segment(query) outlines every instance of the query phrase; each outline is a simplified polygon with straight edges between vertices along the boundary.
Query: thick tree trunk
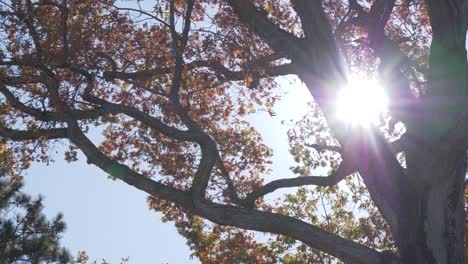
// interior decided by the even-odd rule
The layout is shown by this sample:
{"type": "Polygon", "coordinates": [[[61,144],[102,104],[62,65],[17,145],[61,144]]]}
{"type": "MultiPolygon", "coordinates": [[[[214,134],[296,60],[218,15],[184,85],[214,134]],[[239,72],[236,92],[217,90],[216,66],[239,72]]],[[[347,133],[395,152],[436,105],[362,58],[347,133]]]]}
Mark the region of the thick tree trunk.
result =
{"type": "Polygon", "coordinates": [[[399,220],[398,243],[403,264],[409,264],[456,264],[463,263],[464,251],[463,247],[464,199],[464,181],[467,163],[465,150],[441,152],[427,149],[423,150],[419,149],[413,152],[407,152],[408,174],[408,182],[401,184],[408,184],[409,188],[404,188],[414,193],[402,194],[401,205],[404,213],[400,215],[399,220]]]}

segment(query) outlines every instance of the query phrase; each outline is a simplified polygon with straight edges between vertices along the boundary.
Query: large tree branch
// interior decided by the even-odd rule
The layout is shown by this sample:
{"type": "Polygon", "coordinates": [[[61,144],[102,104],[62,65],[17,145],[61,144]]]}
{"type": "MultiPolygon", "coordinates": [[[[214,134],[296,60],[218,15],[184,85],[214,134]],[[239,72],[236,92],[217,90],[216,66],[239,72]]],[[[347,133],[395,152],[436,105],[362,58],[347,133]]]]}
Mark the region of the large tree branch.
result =
{"type": "Polygon", "coordinates": [[[391,263],[386,261],[397,259],[396,257],[373,250],[357,243],[332,234],[314,226],[294,218],[278,214],[251,209],[214,203],[203,199],[197,202],[193,200],[193,193],[186,191],[182,191],[154,181],[132,170],[127,166],[114,161],[102,153],[98,149],[81,130],[76,121],[68,121],[69,128],[31,131],[23,131],[13,130],[0,126],[0,135],[15,140],[27,140],[40,138],[46,136],[50,139],[55,138],[69,138],[85,155],[90,163],[95,165],[112,176],[123,181],[128,184],[153,196],[172,202],[193,213],[221,225],[226,225],[258,231],[284,235],[303,242],[312,247],[346,261],[368,264],[391,263]]]}
{"type": "MultiPolygon", "coordinates": [[[[296,70],[292,64],[286,64],[274,66],[269,66],[267,61],[261,58],[257,61],[252,61],[242,67],[244,70],[234,70],[230,69],[221,63],[216,61],[200,60],[193,61],[184,65],[185,70],[193,70],[199,68],[207,68],[214,72],[223,76],[223,81],[233,81],[242,80],[246,78],[248,74],[256,73],[257,71],[263,74],[257,73],[259,78],[266,76],[271,77],[282,76],[295,73],[297,69],[296,70]],[[254,67],[254,69],[250,70],[248,69],[254,67]]],[[[147,80],[160,75],[169,74],[173,73],[173,69],[169,68],[160,68],[156,69],[153,69],[130,72],[124,72],[115,70],[111,71],[107,71],[103,73],[103,77],[108,80],[112,79],[129,80],[147,80]]]]}
{"type": "Polygon", "coordinates": [[[192,131],[182,130],[176,128],[168,125],[164,123],[158,119],[151,116],[133,107],[120,104],[113,103],[105,101],[106,102],[101,102],[101,107],[107,111],[114,113],[122,113],[139,121],[151,128],[161,133],[170,138],[178,140],[197,142],[204,142],[206,139],[203,134],[197,133],[192,131]]]}
{"type": "Polygon", "coordinates": [[[371,45],[375,53],[381,60],[379,67],[380,75],[387,88],[390,99],[390,109],[395,120],[402,120],[407,126],[411,126],[409,112],[414,106],[414,98],[412,95],[409,81],[402,72],[401,65],[411,60],[401,51],[398,44],[385,35],[384,30],[396,1],[377,0],[372,6],[369,12],[369,18],[367,22],[369,37],[371,45]]]}
{"type": "MultiPolygon", "coordinates": [[[[242,80],[246,78],[248,74],[255,73],[257,71],[262,72],[263,75],[270,77],[283,76],[283,75],[294,74],[296,70],[291,63],[286,64],[274,66],[264,65],[268,63],[263,60],[262,58],[257,61],[253,61],[249,62],[249,65],[244,65],[243,70],[238,71],[232,70],[228,68],[221,63],[213,61],[209,61],[201,60],[192,62],[186,65],[189,69],[193,69],[203,67],[207,67],[215,72],[223,75],[226,81],[231,81],[242,80]],[[255,67],[251,71],[252,66],[255,67]]],[[[258,77],[265,77],[260,75],[260,73],[257,73],[258,77]]]]}
{"type": "MultiPolygon", "coordinates": [[[[463,23],[464,19],[464,0],[450,0],[444,1],[426,0],[429,12],[429,16],[431,24],[433,41],[447,49],[459,50],[460,48],[464,48],[465,44],[466,30],[463,23]]],[[[435,50],[431,49],[431,54],[435,50]]]]}
{"type": "MultiPolygon", "coordinates": [[[[372,198],[382,215],[389,223],[397,243],[401,243],[407,235],[407,220],[400,215],[409,215],[418,210],[413,200],[411,188],[408,183],[408,178],[405,174],[403,169],[393,154],[400,149],[392,149],[379,134],[377,131],[370,131],[366,134],[361,135],[353,139],[354,143],[344,147],[352,151],[358,150],[360,154],[356,155],[355,163],[361,175],[372,198]]],[[[381,75],[388,83],[390,97],[393,102],[391,108],[392,114],[398,120],[402,120],[406,125],[408,131],[414,131],[414,127],[412,112],[414,105],[414,99],[410,91],[409,82],[402,72],[399,66],[407,60],[407,56],[400,51],[398,44],[388,38],[384,32],[384,28],[396,1],[376,0],[367,14],[354,0],[354,8],[358,9],[359,17],[356,21],[367,28],[372,49],[381,60],[380,69],[381,75]]],[[[394,143],[392,147],[398,147],[394,143]]]]}
{"type": "Polygon", "coordinates": [[[267,17],[267,13],[263,10],[258,9],[248,0],[227,0],[227,1],[241,21],[251,30],[258,35],[274,50],[285,54],[290,54],[291,50],[296,48],[298,38],[294,36],[294,35],[283,30],[277,25],[271,22],[267,17]]]}
{"type": "MultiPolygon", "coordinates": [[[[84,134],[80,129],[76,121],[68,121],[69,129],[60,129],[60,136],[55,136],[54,133],[39,131],[32,136],[31,132],[23,133],[16,133],[19,131],[2,130],[2,135],[9,136],[16,140],[23,140],[32,139],[38,136],[42,137],[47,134],[48,138],[59,138],[68,137],[76,146],[80,148],[88,159],[88,162],[96,165],[114,177],[122,180],[128,184],[155,196],[172,202],[190,211],[216,223],[224,225],[230,225],[242,228],[285,235],[301,241],[311,246],[344,260],[360,263],[384,263],[385,254],[373,250],[354,242],[329,233],[302,221],[281,215],[250,209],[212,203],[205,200],[201,197],[195,201],[192,192],[186,192],[175,189],[147,178],[135,172],[128,167],[112,160],[101,152],[97,148],[84,134]]],[[[209,153],[203,159],[197,172],[204,175],[199,177],[204,182],[212,166],[213,154],[209,153]]],[[[122,110],[121,106],[111,104],[111,108],[122,110]]],[[[213,151],[215,146],[211,146],[209,151],[213,151]]]]}
{"type": "MultiPolygon", "coordinates": [[[[183,54],[187,44],[189,31],[191,26],[191,16],[194,5],[194,0],[188,0],[184,20],[182,32],[178,39],[173,36],[173,51],[175,64],[169,98],[173,104],[176,111],[182,121],[187,127],[189,131],[200,136],[200,140],[197,141],[201,150],[201,158],[200,163],[194,177],[191,189],[194,200],[194,204],[196,205],[201,201],[205,199],[205,194],[213,168],[218,160],[219,154],[214,140],[209,135],[205,133],[200,125],[189,116],[189,109],[181,104],[180,99],[180,90],[183,84],[182,76],[185,63],[183,54]]],[[[170,1],[170,24],[173,35],[176,34],[174,20],[174,1],[170,1]]]]}
{"type": "MultiPolygon", "coordinates": [[[[357,243],[332,234],[314,226],[294,218],[278,214],[251,209],[214,203],[206,200],[194,201],[192,192],[178,190],[152,180],[111,159],[102,153],[85,135],[75,121],[69,121],[67,135],[74,144],[83,151],[89,162],[97,166],[111,175],[151,195],[174,203],[195,214],[221,225],[228,225],[246,229],[285,235],[294,239],[300,240],[308,245],[346,261],[357,263],[386,263],[388,255],[371,249],[357,243]]],[[[395,260],[395,256],[391,256],[390,260],[395,260]]]]}
{"type": "Polygon", "coordinates": [[[123,181],[128,184],[146,192],[146,193],[162,198],[160,199],[168,200],[177,204],[187,206],[190,210],[191,198],[186,195],[187,192],[181,191],[157,182],[150,179],[132,170],[127,166],[119,163],[111,159],[107,156],[103,154],[81,130],[77,122],[75,121],[68,121],[69,126],[67,135],[71,142],[75,144],[84,154],[89,161],[87,162],[95,165],[112,176],[123,181]]]}
{"type": "MultiPolygon", "coordinates": [[[[329,53],[331,55],[337,56],[339,54],[335,54],[334,49],[336,49],[334,37],[332,33],[331,27],[327,19],[326,15],[322,6],[322,1],[296,0],[292,0],[293,7],[299,16],[301,20],[301,25],[305,35],[307,42],[317,48],[320,47],[320,52],[329,53]],[[332,45],[330,46],[325,46],[324,44],[332,45]]],[[[331,60],[337,62],[339,59],[338,57],[335,57],[331,60]]],[[[341,66],[338,63],[337,66],[341,66]]]]}
{"type": "Polygon", "coordinates": [[[25,13],[21,10],[17,10],[17,16],[24,21],[29,31],[29,33],[33,41],[38,59],[41,59],[43,52],[41,41],[40,42],[41,39],[34,24],[34,13],[33,6],[31,0],[26,0],[26,13],[25,13]]]}
{"type": "Polygon", "coordinates": [[[55,128],[45,129],[25,130],[21,130],[11,129],[4,126],[0,124],[0,136],[6,138],[10,139],[14,141],[25,141],[30,140],[49,139],[47,140],[56,139],[61,139],[67,137],[67,128],[55,128]]]}
{"type": "Polygon", "coordinates": [[[203,135],[188,131],[181,130],[165,124],[161,121],[133,107],[113,103],[100,99],[98,99],[88,94],[84,97],[94,103],[98,103],[99,107],[89,110],[66,110],[58,112],[42,111],[38,109],[30,107],[21,102],[15,95],[4,86],[0,84],[0,91],[7,99],[12,106],[21,111],[41,121],[59,121],[64,122],[70,119],[95,119],[107,114],[118,114],[122,113],[139,121],[151,128],[165,135],[165,136],[179,140],[198,142],[203,141],[203,135]]]}
{"type": "Polygon", "coordinates": [[[379,252],[350,240],[344,239],[319,228],[292,217],[251,209],[227,205],[223,205],[205,201],[193,212],[215,223],[222,225],[227,225],[245,229],[284,235],[303,242],[309,246],[331,255],[340,259],[347,263],[378,264],[384,264],[397,263],[397,258],[392,254],[385,252],[379,252]]]}
{"type": "Polygon", "coordinates": [[[107,80],[115,79],[126,80],[147,80],[159,75],[170,74],[173,70],[169,68],[159,68],[157,69],[152,69],[130,72],[126,72],[114,70],[112,71],[107,71],[103,72],[103,77],[107,80]]]}
{"type": "Polygon", "coordinates": [[[172,81],[170,93],[172,100],[179,101],[179,91],[181,87],[182,83],[182,74],[184,63],[183,53],[186,46],[187,42],[188,35],[184,35],[185,33],[188,34],[190,28],[191,20],[190,16],[192,11],[193,5],[192,1],[187,2],[188,6],[186,10],[186,14],[184,26],[183,31],[183,35],[181,36],[177,33],[176,29],[175,20],[175,7],[174,0],[170,0],[170,22],[172,37],[172,50],[175,63],[174,68],[174,74],[172,78],[172,81]]]}
{"type": "Polygon", "coordinates": [[[218,160],[219,155],[218,151],[216,147],[216,143],[206,134],[205,135],[206,141],[200,143],[201,153],[201,158],[200,163],[194,177],[191,189],[194,198],[194,202],[196,205],[201,201],[205,199],[205,194],[210,178],[213,168],[218,160]]]}
{"type": "Polygon", "coordinates": [[[62,67],[70,69],[74,73],[83,75],[87,80],[88,83],[82,95],[83,99],[87,101],[100,106],[106,112],[115,114],[122,113],[139,121],[151,128],[161,133],[170,138],[178,140],[197,142],[205,142],[206,140],[203,134],[191,131],[181,130],[164,123],[158,119],[147,114],[134,107],[121,104],[116,104],[94,96],[92,93],[94,85],[94,75],[85,70],[75,65],[65,65],[62,67]]]}
{"type": "Polygon", "coordinates": [[[199,166],[194,178],[192,186],[192,192],[196,201],[204,198],[206,188],[208,184],[211,173],[217,159],[217,151],[216,144],[210,136],[206,134],[200,126],[193,120],[189,116],[186,109],[180,104],[178,92],[181,84],[181,80],[183,61],[183,57],[175,57],[177,61],[171,89],[171,93],[169,97],[181,119],[188,128],[187,131],[180,130],[167,125],[155,118],[133,107],[109,102],[103,99],[95,97],[92,93],[94,80],[94,76],[85,70],[77,66],[69,65],[65,66],[76,73],[84,76],[87,80],[88,84],[83,93],[83,98],[88,101],[99,105],[103,108],[125,114],[133,118],[173,139],[197,142],[200,145],[202,156],[199,166]]]}
{"type": "Polygon", "coordinates": [[[28,106],[23,103],[10,91],[4,86],[0,85],[0,91],[5,97],[12,107],[20,111],[33,117],[37,120],[49,122],[57,121],[60,122],[64,122],[71,119],[80,120],[86,119],[90,120],[99,118],[107,114],[118,114],[122,113],[119,107],[114,107],[106,105],[88,110],[65,110],[60,112],[44,111],[28,106]]]}
{"type": "MultiPolygon", "coordinates": [[[[285,235],[301,241],[312,247],[344,260],[359,263],[385,263],[386,254],[380,253],[354,242],[329,233],[321,229],[296,219],[282,215],[244,208],[213,203],[203,199],[194,201],[192,194],[172,188],[147,178],[135,172],[128,167],[112,160],[100,152],[79,128],[77,122],[70,122],[68,134],[71,141],[83,151],[89,161],[115,177],[149,194],[175,203],[192,212],[221,225],[229,225],[248,229],[285,235]]],[[[209,173],[213,165],[211,161],[216,157],[203,155],[197,173],[209,173]]],[[[337,180],[330,179],[330,184],[337,180]]]]}
{"type": "Polygon", "coordinates": [[[391,150],[394,154],[397,154],[404,151],[405,149],[405,142],[404,138],[401,138],[394,141],[390,142],[389,141],[389,146],[391,150]]]}
{"type": "Polygon", "coordinates": [[[357,1],[351,0],[350,5],[358,15],[358,16],[349,20],[350,23],[367,29],[370,46],[373,50],[375,55],[380,58],[380,62],[379,68],[380,76],[387,89],[390,99],[390,109],[395,123],[401,120],[408,126],[411,126],[411,111],[415,106],[415,99],[411,92],[409,81],[403,73],[401,67],[403,65],[407,65],[410,69],[415,64],[409,57],[400,50],[399,45],[396,41],[390,39],[385,33],[385,27],[395,5],[395,0],[385,1],[387,0],[376,0],[371,7],[370,11],[367,13],[357,1]]]}
{"type": "Polygon", "coordinates": [[[186,47],[189,36],[190,29],[191,25],[191,17],[193,10],[195,2],[194,0],[186,0],[187,6],[184,19],[184,23],[181,35],[181,45],[182,47],[186,47]]]}

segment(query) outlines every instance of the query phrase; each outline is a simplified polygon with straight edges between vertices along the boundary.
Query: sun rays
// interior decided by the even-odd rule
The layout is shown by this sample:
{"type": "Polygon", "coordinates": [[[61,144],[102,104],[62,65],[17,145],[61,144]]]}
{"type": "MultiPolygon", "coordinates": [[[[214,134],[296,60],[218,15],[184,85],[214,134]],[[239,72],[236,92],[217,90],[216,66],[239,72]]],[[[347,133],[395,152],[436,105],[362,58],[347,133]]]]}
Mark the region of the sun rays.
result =
{"type": "Polygon", "coordinates": [[[340,90],[337,100],[337,117],[344,122],[365,127],[367,127],[378,122],[380,115],[388,111],[388,99],[383,89],[376,81],[372,80],[359,79],[355,78],[350,80],[347,86],[340,90]]]}

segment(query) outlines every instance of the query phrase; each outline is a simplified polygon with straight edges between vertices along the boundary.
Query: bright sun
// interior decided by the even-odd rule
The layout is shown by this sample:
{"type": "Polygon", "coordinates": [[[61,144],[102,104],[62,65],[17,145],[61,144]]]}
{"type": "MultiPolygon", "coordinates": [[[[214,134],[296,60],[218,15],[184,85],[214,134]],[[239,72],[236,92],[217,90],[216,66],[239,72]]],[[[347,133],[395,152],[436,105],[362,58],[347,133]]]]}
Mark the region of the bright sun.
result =
{"type": "Polygon", "coordinates": [[[348,123],[355,125],[360,125],[366,127],[373,123],[378,123],[379,115],[388,111],[388,99],[383,89],[375,80],[351,79],[346,87],[340,90],[337,103],[337,114],[338,118],[348,123]]]}

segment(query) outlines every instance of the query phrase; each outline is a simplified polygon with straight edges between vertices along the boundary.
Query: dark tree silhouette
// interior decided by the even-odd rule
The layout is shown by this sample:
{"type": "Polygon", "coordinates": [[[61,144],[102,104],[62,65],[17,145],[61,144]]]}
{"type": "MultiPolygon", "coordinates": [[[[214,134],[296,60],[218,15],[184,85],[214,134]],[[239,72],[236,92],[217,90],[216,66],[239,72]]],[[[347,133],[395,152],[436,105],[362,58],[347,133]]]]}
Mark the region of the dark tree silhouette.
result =
{"type": "Polygon", "coordinates": [[[58,214],[53,220],[48,220],[42,212],[43,206],[42,207],[41,197],[34,199],[21,191],[22,185],[22,178],[7,176],[3,171],[0,175],[0,263],[70,263],[71,258],[67,250],[61,247],[59,243],[60,238],[65,227],[61,214],[58,214]]]}

